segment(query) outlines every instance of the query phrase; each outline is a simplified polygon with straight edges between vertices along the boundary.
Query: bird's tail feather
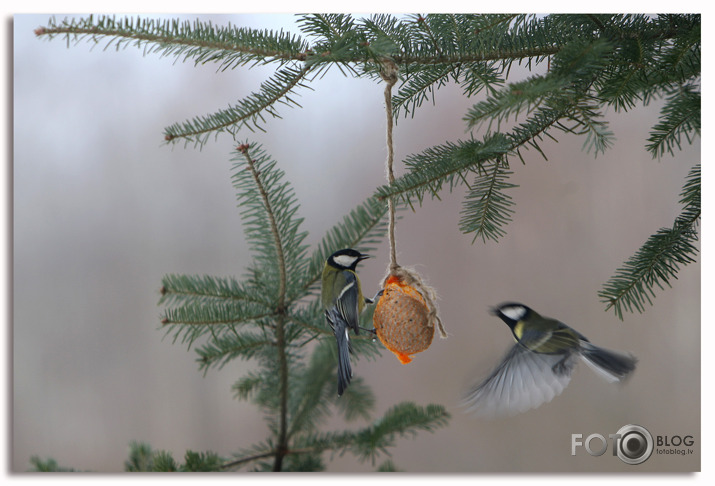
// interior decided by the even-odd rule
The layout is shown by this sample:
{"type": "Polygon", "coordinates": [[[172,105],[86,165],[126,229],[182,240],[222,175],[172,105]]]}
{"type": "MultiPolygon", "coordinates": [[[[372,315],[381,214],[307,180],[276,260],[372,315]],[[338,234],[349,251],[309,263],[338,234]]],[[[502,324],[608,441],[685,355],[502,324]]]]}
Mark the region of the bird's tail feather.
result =
{"type": "Polygon", "coordinates": [[[336,309],[333,308],[325,312],[328,322],[333,330],[337,342],[338,364],[338,396],[341,396],[350,383],[352,376],[352,371],[350,359],[351,346],[349,338],[347,323],[336,309]]]}
{"type": "Polygon", "coordinates": [[[635,369],[637,360],[634,356],[605,349],[594,345],[588,342],[582,342],[582,359],[598,374],[610,382],[618,382],[622,381],[630,375],[635,369]]]}

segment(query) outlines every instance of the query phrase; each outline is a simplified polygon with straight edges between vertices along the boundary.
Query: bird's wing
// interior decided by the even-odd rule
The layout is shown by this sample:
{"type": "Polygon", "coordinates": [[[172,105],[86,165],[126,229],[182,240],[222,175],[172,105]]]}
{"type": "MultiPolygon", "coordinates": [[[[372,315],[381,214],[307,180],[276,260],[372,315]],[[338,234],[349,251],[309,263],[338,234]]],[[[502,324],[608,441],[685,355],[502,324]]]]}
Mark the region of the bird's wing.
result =
{"type": "Polygon", "coordinates": [[[488,417],[500,415],[512,415],[530,410],[550,401],[562,392],[570,380],[574,362],[574,355],[533,353],[517,343],[506,354],[500,363],[484,381],[472,387],[464,398],[464,406],[478,415],[488,417]]]}
{"type": "Polygon", "coordinates": [[[553,320],[554,326],[548,330],[536,329],[530,329],[523,332],[519,342],[525,347],[538,353],[557,354],[561,354],[566,350],[577,350],[580,346],[580,341],[584,337],[571,328],[560,322],[553,320]]]}
{"type": "Polygon", "coordinates": [[[345,278],[345,284],[338,294],[335,305],[341,316],[349,327],[353,329],[356,334],[359,334],[358,290],[358,283],[354,272],[344,272],[345,278]]]}
{"type": "Polygon", "coordinates": [[[328,322],[333,330],[337,343],[338,365],[338,370],[337,374],[338,380],[338,396],[341,396],[351,381],[352,375],[352,371],[350,359],[351,346],[348,333],[348,328],[347,324],[336,308],[332,308],[325,312],[328,322]]]}

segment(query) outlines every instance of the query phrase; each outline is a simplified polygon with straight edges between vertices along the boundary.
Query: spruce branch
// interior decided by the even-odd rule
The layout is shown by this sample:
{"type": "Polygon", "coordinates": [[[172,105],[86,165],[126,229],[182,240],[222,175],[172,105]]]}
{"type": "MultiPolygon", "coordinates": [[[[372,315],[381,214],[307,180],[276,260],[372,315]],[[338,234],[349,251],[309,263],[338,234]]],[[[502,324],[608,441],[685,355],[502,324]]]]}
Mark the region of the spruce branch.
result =
{"type": "Polygon", "coordinates": [[[336,359],[334,345],[330,340],[322,340],[317,346],[311,355],[308,365],[297,374],[292,382],[291,396],[296,398],[290,401],[289,414],[291,424],[288,433],[289,440],[303,433],[312,433],[320,422],[330,414],[330,405],[336,406],[343,414],[348,421],[357,418],[368,419],[375,402],[375,396],[360,377],[355,377],[350,386],[340,398],[335,395],[334,386],[335,373],[333,365],[336,359]]]}
{"type": "Polygon", "coordinates": [[[262,125],[266,120],[266,114],[276,118],[281,118],[274,105],[281,103],[287,106],[301,106],[290,96],[298,87],[311,89],[305,82],[310,68],[286,67],[277,72],[274,77],[261,84],[260,90],[241,100],[237,104],[211,114],[191,119],[182,123],[173,124],[165,129],[164,138],[168,142],[184,139],[187,143],[192,142],[196,145],[200,146],[205,144],[209,135],[213,134],[217,135],[225,130],[235,136],[236,132],[243,126],[251,130],[256,129],[263,130],[262,125]]]}
{"type": "Polygon", "coordinates": [[[243,376],[232,386],[232,390],[234,393],[234,397],[240,400],[246,400],[259,389],[263,382],[263,378],[260,373],[250,371],[243,376]]]}
{"type": "Polygon", "coordinates": [[[307,247],[303,242],[307,234],[299,229],[303,219],[295,216],[299,208],[295,194],[289,183],[284,180],[285,173],[276,167],[276,163],[257,145],[241,144],[238,148],[233,183],[238,192],[238,201],[244,223],[247,238],[251,248],[256,254],[254,274],[259,276],[253,283],[260,288],[268,276],[275,276],[277,284],[263,290],[272,296],[275,308],[278,312],[283,312],[293,297],[292,292],[298,292],[293,284],[299,280],[304,272],[304,259],[307,247]]]}
{"type": "MultiPolygon", "coordinates": [[[[301,273],[306,247],[302,244],[305,234],[300,231],[301,218],[295,217],[298,207],[292,189],[283,179],[283,174],[260,148],[249,144],[243,144],[238,147],[233,183],[236,188],[248,239],[257,256],[247,287],[252,287],[251,293],[263,291],[262,304],[241,300],[216,301],[203,296],[197,299],[195,292],[183,297],[186,302],[181,306],[167,311],[166,321],[172,323],[193,321],[177,319],[185,314],[215,318],[204,322],[219,325],[216,329],[210,328],[211,340],[198,350],[200,366],[205,370],[214,366],[221,368],[225,363],[238,357],[247,359],[260,355],[273,372],[270,378],[263,374],[264,384],[275,382],[275,386],[269,394],[262,387],[257,398],[270,412],[269,423],[274,424],[277,438],[274,470],[281,470],[288,444],[289,369],[293,360],[289,355],[290,343],[301,334],[292,328],[287,314],[288,288],[293,286],[293,272],[301,273]],[[258,329],[259,333],[239,332],[235,326],[235,315],[241,317],[242,321],[258,329]],[[267,301],[271,306],[262,305],[267,301]]],[[[220,295],[228,289],[214,280],[203,281],[167,278],[164,284],[192,292],[199,287],[205,295],[209,289],[220,295]]],[[[206,326],[189,325],[179,327],[191,344],[203,332],[206,326]]],[[[235,295],[239,285],[233,285],[229,293],[235,295]]]]}
{"type": "Polygon", "coordinates": [[[381,463],[377,470],[377,472],[382,472],[380,473],[389,472],[404,472],[396,467],[392,460],[388,459],[381,463]]]}
{"type": "Polygon", "coordinates": [[[381,418],[376,420],[369,426],[357,431],[353,431],[334,433],[320,433],[304,438],[298,446],[301,451],[321,451],[331,450],[341,453],[349,452],[353,454],[362,462],[369,460],[374,464],[376,459],[382,454],[389,455],[388,448],[394,446],[397,439],[403,437],[412,437],[419,431],[433,432],[438,428],[443,427],[449,421],[450,415],[441,405],[429,405],[421,407],[409,402],[403,402],[389,409],[381,418]]]}
{"type": "Polygon", "coordinates": [[[328,415],[329,411],[328,404],[332,402],[331,398],[334,394],[331,386],[333,382],[334,373],[332,367],[334,359],[332,348],[335,347],[327,340],[323,340],[314,351],[307,366],[294,381],[294,386],[296,399],[291,402],[289,413],[291,420],[290,428],[287,433],[287,437],[291,438],[302,431],[313,429],[318,420],[328,415]]]}
{"type": "Polygon", "coordinates": [[[514,212],[511,208],[514,204],[510,195],[504,191],[518,186],[508,182],[508,177],[514,173],[507,170],[509,166],[497,159],[494,163],[493,169],[489,170],[485,168],[484,172],[477,175],[474,182],[470,187],[469,192],[465,199],[464,207],[460,221],[460,230],[464,233],[474,233],[473,241],[480,237],[484,243],[488,239],[496,241],[507,233],[501,228],[509,223],[514,212]]]}
{"type": "Polygon", "coordinates": [[[425,194],[429,192],[433,197],[437,197],[445,184],[449,184],[451,191],[458,183],[463,181],[464,173],[470,170],[478,171],[483,163],[490,159],[505,155],[511,149],[505,137],[500,134],[498,136],[490,137],[482,141],[472,140],[455,143],[447,142],[443,145],[430,148],[419,154],[408,156],[404,163],[410,169],[408,173],[398,178],[390,185],[384,185],[377,189],[375,196],[383,200],[393,197],[398,197],[411,206],[415,198],[421,203],[425,194]]]}
{"type": "Polygon", "coordinates": [[[374,422],[372,426],[358,432],[355,444],[355,453],[364,460],[369,458],[373,463],[380,453],[388,453],[387,448],[393,446],[395,440],[399,437],[414,437],[418,431],[434,432],[438,428],[445,426],[451,415],[440,405],[429,405],[422,407],[410,402],[404,402],[389,409],[381,418],[374,422]]]}
{"type": "MultiPolygon", "coordinates": [[[[286,267],[286,261],[284,253],[284,243],[280,234],[274,208],[274,203],[269,196],[264,183],[266,180],[266,174],[261,174],[256,167],[266,161],[265,160],[257,161],[251,158],[249,151],[250,147],[247,143],[239,146],[237,150],[242,154],[246,162],[246,166],[255,184],[256,189],[260,195],[263,213],[267,219],[270,226],[270,230],[273,240],[273,249],[271,256],[275,255],[275,261],[271,262],[277,266],[279,272],[278,289],[276,303],[279,309],[283,308],[285,300],[287,272],[286,267]]],[[[246,183],[241,180],[241,176],[235,177],[238,186],[246,183]]],[[[241,196],[245,200],[245,196],[241,196]]]]}
{"type": "Polygon", "coordinates": [[[125,463],[125,471],[132,472],[151,471],[153,468],[153,452],[150,445],[133,441],[130,444],[130,457],[125,463]]]}
{"type": "Polygon", "coordinates": [[[334,401],[337,410],[342,413],[347,421],[351,421],[360,418],[366,420],[370,418],[370,415],[376,404],[376,399],[372,391],[361,377],[357,377],[352,380],[349,387],[344,392],[340,399],[334,401]]]}
{"type": "Polygon", "coordinates": [[[47,26],[38,28],[34,34],[52,39],[57,36],[64,37],[69,45],[71,41],[75,43],[85,40],[97,44],[106,41],[105,50],[113,45],[117,50],[130,45],[143,48],[144,53],[173,57],[184,62],[193,60],[195,64],[217,63],[220,71],[252,63],[264,64],[271,62],[281,63],[304,60],[308,45],[298,37],[283,32],[263,31],[232,26],[221,27],[197,20],[192,23],[188,21],[125,17],[118,19],[114,16],[90,15],[83,19],[65,19],[59,22],[52,16],[47,26]]]}
{"type": "Polygon", "coordinates": [[[78,472],[76,469],[59,466],[56,460],[49,458],[45,460],[41,459],[39,456],[33,455],[30,459],[30,463],[31,467],[29,472],[78,472]]]}
{"type": "Polygon", "coordinates": [[[489,96],[493,96],[497,91],[504,84],[505,80],[500,74],[500,70],[495,63],[473,63],[469,64],[464,64],[459,67],[458,82],[462,88],[465,96],[471,97],[479,93],[485,88],[489,96]]]}
{"type": "MultiPolygon", "coordinates": [[[[276,348],[278,355],[280,410],[279,414],[280,428],[278,434],[278,441],[273,471],[280,471],[287,447],[288,433],[288,360],[286,355],[285,320],[285,309],[287,278],[287,268],[284,237],[289,240],[294,239],[302,241],[302,237],[296,235],[297,225],[289,220],[294,211],[284,211],[284,219],[280,228],[274,205],[284,206],[286,210],[293,201],[285,192],[286,186],[280,186],[281,173],[277,171],[272,171],[273,165],[268,164],[267,156],[256,160],[251,157],[249,144],[242,144],[237,149],[245,159],[247,168],[261,197],[262,211],[268,219],[273,240],[272,249],[268,254],[275,258],[269,264],[278,268],[278,288],[276,302],[276,348]],[[266,189],[266,185],[273,186],[270,198],[266,189]],[[257,167],[261,167],[265,172],[261,173],[257,167]]],[[[256,203],[251,201],[249,197],[242,196],[243,200],[255,206],[247,210],[249,219],[254,213],[256,203]]],[[[238,175],[234,179],[238,186],[245,187],[246,183],[245,177],[238,175]]]]}
{"type": "Polygon", "coordinates": [[[446,184],[450,191],[463,182],[468,186],[465,177],[470,170],[481,174],[487,162],[515,154],[520,156],[521,151],[533,147],[542,154],[538,142],[567,112],[555,109],[540,109],[528,120],[514,127],[511,133],[505,134],[498,132],[485,137],[482,141],[475,140],[461,141],[457,143],[448,142],[442,145],[430,148],[421,153],[409,156],[404,160],[409,172],[394,181],[392,185],[379,187],[374,195],[380,199],[397,196],[412,207],[415,198],[420,204],[427,193],[436,198],[446,184]]]}
{"type": "Polygon", "coordinates": [[[267,308],[271,307],[272,302],[266,299],[264,294],[255,292],[252,288],[242,284],[233,278],[223,278],[205,275],[201,276],[193,276],[168,274],[163,277],[160,291],[161,297],[159,301],[160,305],[184,303],[198,303],[236,301],[260,305],[267,308]]]}
{"type": "Polygon", "coordinates": [[[540,58],[549,56],[559,52],[560,47],[539,47],[519,49],[499,49],[483,53],[469,53],[462,55],[458,54],[450,55],[406,55],[394,56],[394,60],[397,64],[409,66],[417,65],[420,66],[435,66],[448,64],[471,63],[475,63],[491,61],[512,61],[533,58],[540,58]]]}
{"type": "Polygon", "coordinates": [[[434,69],[414,70],[411,74],[399,88],[398,92],[392,99],[392,104],[396,118],[400,116],[400,110],[404,110],[405,115],[410,114],[414,115],[415,111],[426,101],[431,98],[434,105],[434,92],[448,83],[450,75],[453,74],[454,68],[447,63],[434,69]]]}
{"type": "MultiPolygon", "coordinates": [[[[275,456],[276,452],[275,450],[265,450],[265,451],[257,453],[251,455],[247,455],[225,463],[221,465],[221,469],[232,469],[237,468],[245,464],[262,459],[271,457],[275,456]]],[[[292,451],[288,451],[288,453],[292,453],[292,451]]]]}
{"type": "Polygon", "coordinates": [[[178,464],[169,452],[153,450],[149,444],[132,441],[130,445],[129,459],[124,464],[126,472],[200,472],[219,471],[222,460],[216,453],[210,452],[196,452],[189,450],[186,451],[183,464],[178,464]]]}
{"type": "Polygon", "coordinates": [[[598,294],[602,302],[607,304],[606,310],[613,308],[617,316],[622,320],[624,311],[644,313],[646,303],[652,306],[652,299],[656,296],[654,288],[664,289],[664,284],[670,286],[670,280],[677,277],[680,266],[695,262],[698,250],[694,243],[698,239],[697,228],[701,216],[700,203],[700,164],[690,171],[679,202],[685,206],[671,228],[662,228],[648,239],[638,251],[623,264],[598,294]]]}
{"type": "Polygon", "coordinates": [[[166,309],[161,319],[162,326],[166,329],[166,335],[173,335],[172,343],[179,341],[190,348],[196,340],[210,333],[213,337],[229,332],[236,333],[237,326],[253,328],[264,319],[275,315],[275,310],[262,303],[234,300],[216,300],[196,299],[195,296],[179,299],[174,307],[166,309]]]}
{"type": "MultiPolygon", "coordinates": [[[[363,66],[366,74],[375,74],[379,68],[379,59],[388,56],[401,65],[449,65],[466,62],[477,63],[491,59],[517,59],[553,54],[554,50],[548,47],[544,52],[527,51],[456,53],[451,56],[444,56],[433,49],[425,52],[424,45],[411,54],[406,46],[384,41],[390,38],[376,29],[377,21],[356,22],[348,15],[307,15],[298,20],[303,31],[319,39],[312,48],[298,37],[287,34],[236,28],[230,25],[222,28],[199,22],[160,21],[128,18],[117,20],[113,17],[103,16],[57,22],[52,18],[47,26],[36,29],[36,35],[51,38],[62,35],[77,42],[85,39],[98,44],[104,38],[108,47],[114,45],[118,48],[133,45],[144,48],[144,52],[176,57],[184,61],[192,59],[197,63],[217,62],[221,70],[231,69],[248,64],[278,62],[281,66],[290,62],[292,66],[282,68],[270,79],[263,83],[259,92],[252,94],[234,105],[214,113],[171,125],[165,129],[164,138],[169,142],[180,140],[201,146],[206,143],[209,135],[227,132],[235,135],[240,128],[260,129],[267,116],[280,117],[275,108],[276,103],[300,106],[290,95],[299,87],[308,87],[306,83],[308,74],[313,71],[320,72],[330,63],[347,68],[350,73],[357,75],[353,65],[363,66]]],[[[410,29],[398,27],[393,29],[403,33],[410,29]]]]}
{"type": "Polygon", "coordinates": [[[349,34],[355,30],[355,25],[354,20],[350,14],[309,14],[300,17],[297,22],[301,31],[308,35],[318,39],[318,43],[323,42],[333,42],[337,39],[349,34]]]}
{"type": "MultiPolygon", "coordinates": [[[[699,16],[659,16],[649,23],[644,16],[597,16],[575,16],[477,15],[432,14],[403,19],[382,15],[360,20],[344,14],[312,14],[299,17],[298,25],[305,34],[314,40],[312,44],[288,33],[218,26],[200,22],[161,21],[103,16],[58,22],[54,19],[35,31],[41,37],[65,36],[68,42],[86,40],[95,44],[105,40],[118,48],[134,45],[149,53],[202,63],[218,63],[220,71],[248,65],[277,63],[280,69],[257,92],[218,112],[171,125],[165,129],[165,139],[171,143],[180,140],[202,146],[210,134],[228,132],[234,136],[241,127],[261,130],[267,116],[280,117],[275,104],[299,106],[292,96],[298,87],[308,87],[309,73],[317,75],[335,64],[345,75],[378,77],[383,58],[391,59],[405,75],[407,84],[395,101],[395,115],[402,108],[411,113],[437,88],[445,82],[449,72],[470,96],[483,87],[502,84],[503,80],[497,73],[497,62],[507,75],[512,62],[524,60],[529,67],[553,55],[555,68],[561,56],[581,42],[588,49],[615,42],[624,53],[629,42],[648,47],[648,53],[667,52],[681,75],[699,69],[699,16]],[[594,39],[593,25],[597,25],[603,39],[594,39]],[[668,40],[676,38],[670,50],[668,40]]],[[[617,75],[610,80],[625,89],[628,97],[617,96],[614,101],[626,103],[637,94],[617,75]]],[[[650,79],[663,78],[664,70],[657,66],[651,70],[650,79]]],[[[639,66],[653,65],[654,55],[635,63],[639,66]]],[[[588,53],[587,58],[598,59],[588,53]]]]}
{"type": "Polygon", "coordinates": [[[593,152],[595,156],[604,152],[613,145],[614,133],[610,130],[607,122],[605,122],[603,114],[599,111],[598,106],[587,100],[580,100],[580,102],[575,104],[572,109],[568,118],[576,123],[576,126],[568,128],[567,131],[578,135],[585,135],[585,139],[582,148],[586,153],[593,152]]]}
{"type": "Polygon", "coordinates": [[[318,335],[328,336],[332,336],[333,334],[331,329],[325,325],[324,315],[320,310],[320,303],[316,298],[307,306],[294,306],[290,308],[290,318],[292,323],[301,327],[312,334],[311,339],[318,335]]]}
{"type": "Polygon", "coordinates": [[[523,81],[510,84],[485,100],[475,104],[464,118],[470,128],[479,127],[486,122],[488,123],[487,131],[491,131],[492,124],[496,122],[498,131],[501,123],[524,112],[528,114],[540,109],[558,108],[565,112],[572,112],[579,109],[579,104],[589,97],[588,91],[596,78],[603,71],[604,59],[612,49],[612,43],[602,40],[586,44],[576,41],[566,44],[557,55],[553,56],[550,71],[545,75],[532,76],[523,81]]]}
{"type": "Polygon", "coordinates": [[[195,326],[207,326],[221,324],[237,324],[255,321],[259,319],[273,315],[274,310],[268,309],[261,304],[251,304],[230,301],[225,302],[200,303],[188,302],[165,313],[163,319],[165,325],[183,324],[195,326]]]}
{"type": "Polygon", "coordinates": [[[674,146],[681,150],[681,137],[685,136],[688,144],[692,144],[695,137],[700,135],[701,122],[700,117],[701,97],[699,89],[691,85],[686,85],[681,88],[677,89],[668,98],[661,111],[660,120],[653,128],[645,148],[655,157],[661,157],[667,152],[674,156],[674,146]]]}
{"type": "Polygon", "coordinates": [[[276,453],[273,471],[282,471],[282,462],[288,449],[288,377],[289,373],[288,364],[288,360],[286,354],[285,323],[285,316],[279,315],[277,321],[276,337],[277,341],[276,346],[279,358],[278,367],[280,375],[279,381],[280,385],[279,391],[280,401],[280,428],[278,434],[278,442],[276,448],[276,453]]]}
{"type": "MultiPolygon", "coordinates": [[[[286,451],[286,455],[295,455],[317,453],[332,451],[342,454],[349,452],[353,454],[362,462],[369,460],[374,464],[376,459],[382,455],[389,455],[388,448],[394,446],[398,438],[413,437],[420,431],[433,432],[437,429],[446,425],[451,415],[441,405],[429,405],[421,407],[409,402],[403,402],[389,409],[381,418],[376,420],[369,426],[357,431],[318,433],[296,438],[292,447],[286,451]]],[[[275,450],[268,448],[261,451],[254,451],[224,464],[224,468],[235,468],[276,454],[275,450]]]]}
{"type": "Polygon", "coordinates": [[[463,119],[469,128],[478,128],[487,123],[486,132],[492,131],[492,125],[496,123],[496,130],[499,131],[500,123],[505,122],[521,113],[530,113],[554,97],[554,93],[560,93],[567,86],[568,81],[552,76],[547,77],[541,76],[533,76],[522,82],[512,83],[507,87],[499,91],[495,91],[493,95],[471,107],[463,119]]]}
{"type": "MultiPolygon", "coordinates": [[[[440,48],[439,44],[440,44],[432,31],[426,18],[419,15],[416,20],[417,27],[416,31],[423,34],[422,38],[426,44],[431,46],[434,50],[437,55],[442,55],[444,54],[440,48]]],[[[430,20],[434,19],[435,20],[439,19],[439,17],[429,16],[430,20]]]]}
{"type": "Polygon", "coordinates": [[[239,334],[229,334],[220,337],[216,336],[209,342],[197,349],[198,358],[197,360],[200,364],[199,369],[205,372],[210,368],[214,367],[220,370],[226,364],[236,358],[246,359],[250,359],[257,355],[265,346],[277,346],[277,342],[262,334],[253,334],[244,332],[239,334]]]}

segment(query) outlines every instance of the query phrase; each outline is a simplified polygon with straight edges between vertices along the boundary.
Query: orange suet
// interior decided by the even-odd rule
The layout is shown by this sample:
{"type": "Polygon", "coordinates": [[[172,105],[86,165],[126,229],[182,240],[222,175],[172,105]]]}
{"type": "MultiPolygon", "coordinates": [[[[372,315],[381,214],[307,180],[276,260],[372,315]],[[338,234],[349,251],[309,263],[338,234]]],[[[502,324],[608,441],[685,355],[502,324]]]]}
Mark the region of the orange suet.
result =
{"type": "Polygon", "coordinates": [[[410,363],[414,354],[426,350],[431,344],[434,334],[434,323],[436,316],[436,310],[431,309],[423,294],[414,286],[409,283],[420,285],[419,281],[415,281],[407,274],[402,276],[391,274],[385,280],[383,293],[378,302],[373,315],[373,322],[377,336],[385,347],[396,355],[402,364],[410,363]]]}

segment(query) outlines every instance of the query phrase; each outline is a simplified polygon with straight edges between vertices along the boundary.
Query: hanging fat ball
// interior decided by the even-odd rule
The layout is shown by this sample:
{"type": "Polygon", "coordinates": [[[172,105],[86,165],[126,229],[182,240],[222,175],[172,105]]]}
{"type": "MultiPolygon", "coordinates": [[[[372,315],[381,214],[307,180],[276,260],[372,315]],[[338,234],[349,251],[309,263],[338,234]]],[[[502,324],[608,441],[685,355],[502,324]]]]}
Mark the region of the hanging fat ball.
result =
{"type": "Polygon", "coordinates": [[[352,370],[350,360],[351,347],[349,333],[350,328],[355,334],[359,334],[359,317],[365,306],[366,302],[373,302],[363,297],[360,281],[355,270],[358,262],[370,257],[353,249],[341,249],[329,256],[324,265],[321,284],[321,298],[327,321],[334,333],[337,345],[338,365],[338,393],[340,397],[350,382],[352,375],[352,370]]]}
{"type": "Polygon", "coordinates": [[[384,281],[382,290],[373,315],[373,322],[377,337],[387,349],[394,353],[402,364],[410,363],[414,354],[424,351],[431,345],[433,339],[436,325],[442,338],[448,336],[437,314],[434,290],[423,283],[418,274],[398,266],[390,271],[384,281]]]}
{"type": "MultiPolygon", "coordinates": [[[[396,355],[402,364],[410,363],[413,355],[428,348],[432,341],[436,324],[442,338],[448,336],[438,316],[435,302],[436,298],[434,290],[424,284],[417,273],[406,269],[397,264],[395,232],[396,223],[394,198],[390,196],[387,200],[389,217],[388,234],[390,249],[390,258],[389,271],[383,282],[382,289],[376,296],[380,296],[373,315],[374,332],[385,347],[396,355]]],[[[380,75],[385,83],[384,93],[387,124],[386,140],[387,145],[386,175],[388,184],[392,185],[395,181],[393,166],[394,162],[392,98],[391,91],[398,80],[398,65],[388,58],[381,58],[380,63],[380,75]]]]}
{"type": "Polygon", "coordinates": [[[472,387],[468,392],[464,401],[469,410],[483,416],[512,415],[536,408],[560,394],[570,381],[573,369],[579,358],[596,371],[598,375],[610,382],[622,382],[635,370],[637,359],[632,356],[608,350],[592,344],[586,337],[560,321],[540,315],[532,309],[520,303],[505,303],[494,309],[492,313],[502,319],[510,328],[516,343],[506,354],[500,363],[484,381],[472,387]]]}

